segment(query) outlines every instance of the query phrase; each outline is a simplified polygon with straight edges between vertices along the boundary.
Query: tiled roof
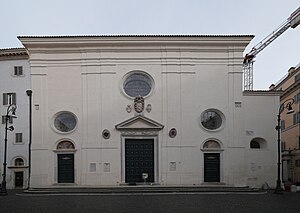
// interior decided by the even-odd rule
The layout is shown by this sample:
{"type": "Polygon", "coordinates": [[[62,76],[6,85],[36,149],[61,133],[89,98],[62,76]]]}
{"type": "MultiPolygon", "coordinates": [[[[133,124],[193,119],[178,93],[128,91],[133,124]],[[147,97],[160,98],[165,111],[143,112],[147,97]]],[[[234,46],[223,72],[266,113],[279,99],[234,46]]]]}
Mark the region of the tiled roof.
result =
{"type": "Polygon", "coordinates": [[[0,57],[6,57],[21,56],[28,56],[28,55],[25,48],[7,48],[3,49],[0,49],[0,57]]]}
{"type": "Polygon", "coordinates": [[[133,35],[127,34],[129,35],[123,34],[125,35],[115,34],[111,34],[107,35],[55,35],[31,36],[18,36],[18,38],[79,38],[98,37],[254,37],[254,35],[230,35],[232,34],[224,35],[206,35],[188,34],[189,35],[183,34],[165,34],[167,35],[159,34],[143,34],[133,35]]]}
{"type": "Polygon", "coordinates": [[[258,95],[280,95],[284,92],[275,90],[245,90],[244,92],[243,90],[243,95],[250,96],[248,95],[252,96],[255,95],[253,96],[258,95]]]}

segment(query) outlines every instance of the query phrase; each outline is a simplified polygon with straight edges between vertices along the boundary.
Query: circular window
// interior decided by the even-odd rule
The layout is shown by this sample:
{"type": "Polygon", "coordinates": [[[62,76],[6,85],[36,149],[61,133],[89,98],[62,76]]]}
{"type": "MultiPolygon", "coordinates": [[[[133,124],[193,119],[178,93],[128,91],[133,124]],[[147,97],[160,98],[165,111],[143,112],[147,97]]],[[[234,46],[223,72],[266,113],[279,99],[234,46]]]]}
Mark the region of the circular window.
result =
{"type": "Polygon", "coordinates": [[[221,127],[222,123],[222,117],[220,113],[215,110],[206,110],[206,111],[202,113],[201,118],[201,122],[202,126],[206,128],[207,129],[211,130],[215,130],[221,127]]]}
{"type": "Polygon", "coordinates": [[[153,85],[153,81],[151,77],[145,73],[141,72],[133,72],[133,73],[127,76],[123,84],[123,89],[126,95],[133,98],[136,97],[140,96],[144,97],[148,95],[149,95],[152,90],[153,85]]]}
{"type": "Polygon", "coordinates": [[[58,114],[57,114],[54,120],[54,127],[58,130],[62,132],[69,132],[73,130],[76,126],[77,123],[76,118],[72,113],[68,112],[62,112],[58,114]]]}

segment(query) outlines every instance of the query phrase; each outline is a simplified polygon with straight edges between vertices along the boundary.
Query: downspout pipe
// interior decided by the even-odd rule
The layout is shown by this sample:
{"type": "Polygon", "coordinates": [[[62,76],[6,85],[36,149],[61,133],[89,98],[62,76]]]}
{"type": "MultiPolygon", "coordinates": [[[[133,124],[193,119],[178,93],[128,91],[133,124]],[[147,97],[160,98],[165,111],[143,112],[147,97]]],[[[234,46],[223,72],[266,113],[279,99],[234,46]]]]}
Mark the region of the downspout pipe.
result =
{"type": "Polygon", "coordinates": [[[29,97],[29,135],[28,152],[28,179],[27,188],[26,187],[27,191],[30,187],[31,168],[31,152],[32,136],[32,90],[26,90],[26,93],[29,97]]]}

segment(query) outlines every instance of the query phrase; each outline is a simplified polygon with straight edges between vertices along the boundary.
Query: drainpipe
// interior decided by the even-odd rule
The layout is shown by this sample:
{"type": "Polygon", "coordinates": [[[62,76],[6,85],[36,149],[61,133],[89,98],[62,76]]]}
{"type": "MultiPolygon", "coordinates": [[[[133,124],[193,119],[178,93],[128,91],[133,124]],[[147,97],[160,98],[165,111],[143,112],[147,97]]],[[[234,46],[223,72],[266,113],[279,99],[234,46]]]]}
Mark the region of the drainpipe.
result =
{"type": "Polygon", "coordinates": [[[27,191],[30,187],[31,168],[31,151],[32,135],[32,90],[26,90],[26,93],[29,97],[29,136],[28,153],[28,179],[27,188],[26,187],[27,191]]]}

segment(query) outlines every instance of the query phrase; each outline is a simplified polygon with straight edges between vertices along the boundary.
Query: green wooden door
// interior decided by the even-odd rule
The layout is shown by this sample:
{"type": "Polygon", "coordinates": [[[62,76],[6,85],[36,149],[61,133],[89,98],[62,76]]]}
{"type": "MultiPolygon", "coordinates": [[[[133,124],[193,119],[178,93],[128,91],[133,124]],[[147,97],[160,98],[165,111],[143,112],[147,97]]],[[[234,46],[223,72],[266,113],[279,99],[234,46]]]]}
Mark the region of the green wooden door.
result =
{"type": "Polygon", "coordinates": [[[58,154],[58,183],[74,183],[74,154],[58,154]]]}
{"type": "Polygon", "coordinates": [[[152,139],[125,139],[125,182],[128,183],[135,183],[144,182],[142,175],[143,173],[147,173],[149,177],[145,180],[148,182],[154,182],[154,140],[152,139]]]}
{"type": "Polygon", "coordinates": [[[204,156],[204,182],[220,182],[220,154],[218,153],[205,153],[204,156]]]}

